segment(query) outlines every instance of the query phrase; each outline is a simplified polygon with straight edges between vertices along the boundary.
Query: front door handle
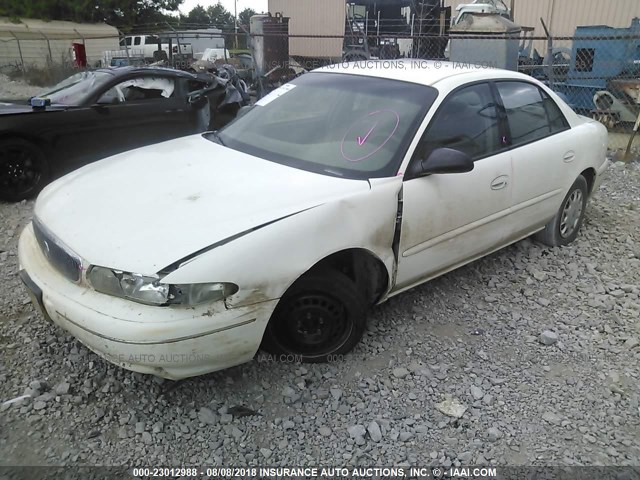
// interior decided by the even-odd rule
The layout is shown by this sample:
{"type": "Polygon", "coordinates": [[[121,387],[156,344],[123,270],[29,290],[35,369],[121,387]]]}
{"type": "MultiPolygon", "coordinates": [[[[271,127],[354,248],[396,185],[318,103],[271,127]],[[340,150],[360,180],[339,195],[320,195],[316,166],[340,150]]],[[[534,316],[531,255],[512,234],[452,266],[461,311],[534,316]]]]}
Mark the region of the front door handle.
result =
{"type": "Polygon", "coordinates": [[[503,175],[494,179],[491,183],[491,189],[494,190],[500,190],[506,188],[508,184],[509,177],[505,175],[503,175]]]}

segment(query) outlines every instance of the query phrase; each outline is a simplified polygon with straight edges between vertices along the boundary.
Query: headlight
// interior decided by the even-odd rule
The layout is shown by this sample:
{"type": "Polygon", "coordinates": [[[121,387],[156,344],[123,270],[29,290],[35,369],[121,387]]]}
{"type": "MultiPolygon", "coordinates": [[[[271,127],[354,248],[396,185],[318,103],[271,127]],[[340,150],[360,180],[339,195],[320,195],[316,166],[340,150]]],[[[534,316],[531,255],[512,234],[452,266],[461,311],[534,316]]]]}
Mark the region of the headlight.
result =
{"type": "Polygon", "coordinates": [[[87,277],[94,289],[99,292],[118,297],[125,298],[141,303],[153,305],[163,305],[178,304],[192,306],[222,300],[238,291],[238,286],[230,283],[214,283],[179,285],[162,284],[159,277],[151,277],[138,274],[124,272],[103,267],[93,266],[88,272],[87,277]]]}
{"type": "Polygon", "coordinates": [[[193,305],[197,305],[205,303],[210,303],[222,300],[234,294],[238,291],[238,286],[231,283],[205,283],[203,284],[196,284],[174,285],[170,285],[169,303],[174,304],[193,305]]]}

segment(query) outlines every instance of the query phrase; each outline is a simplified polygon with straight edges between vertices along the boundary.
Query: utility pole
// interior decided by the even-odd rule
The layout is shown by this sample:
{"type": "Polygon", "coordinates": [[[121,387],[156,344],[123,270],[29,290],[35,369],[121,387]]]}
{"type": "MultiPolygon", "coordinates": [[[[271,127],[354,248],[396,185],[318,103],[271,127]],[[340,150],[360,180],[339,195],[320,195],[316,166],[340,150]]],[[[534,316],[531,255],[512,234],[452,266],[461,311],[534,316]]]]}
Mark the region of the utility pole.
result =
{"type": "Polygon", "coordinates": [[[234,16],[235,22],[234,20],[235,33],[235,37],[234,35],[235,41],[235,48],[237,51],[238,47],[238,26],[237,5],[237,1],[239,0],[234,0],[234,16]]]}

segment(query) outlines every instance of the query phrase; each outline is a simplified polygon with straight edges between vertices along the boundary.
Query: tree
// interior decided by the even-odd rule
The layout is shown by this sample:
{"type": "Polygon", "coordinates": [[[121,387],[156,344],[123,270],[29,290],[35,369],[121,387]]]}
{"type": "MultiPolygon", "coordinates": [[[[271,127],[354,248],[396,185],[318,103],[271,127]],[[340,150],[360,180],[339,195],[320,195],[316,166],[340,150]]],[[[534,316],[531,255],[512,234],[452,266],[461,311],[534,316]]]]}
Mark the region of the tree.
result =
{"type": "MultiPolygon", "coordinates": [[[[126,2],[134,4],[135,17],[132,22],[135,23],[159,22],[174,18],[166,13],[178,12],[178,9],[184,0],[124,0],[126,2]]],[[[92,2],[96,4],[100,2],[92,2]]],[[[115,0],[118,1],[124,1],[122,0],[115,0]]]]}
{"type": "Polygon", "coordinates": [[[240,12],[238,16],[238,20],[239,24],[243,26],[248,27],[250,23],[250,19],[252,16],[257,14],[258,13],[254,10],[250,8],[246,8],[241,12],[240,12]]]}
{"type": "Polygon", "coordinates": [[[106,0],[97,2],[90,0],[0,0],[0,16],[7,16],[13,18],[32,18],[48,20],[66,20],[80,22],[105,22],[120,28],[125,28],[141,24],[164,21],[171,18],[167,13],[177,11],[184,0],[106,0]]]}
{"type": "Polygon", "coordinates": [[[235,24],[233,15],[227,11],[225,7],[219,2],[215,5],[211,6],[207,9],[207,13],[209,16],[211,24],[218,28],[222,29],[223,32],[230,32],[234,31],[235,24]]]}
{"type": "Polygon", "coordinates": [[[207,25],[211,23],[211,19],[205,8],[198,4],[184,17],[182,19],[185,23],[192,24],[203,25],[207,25]]]}

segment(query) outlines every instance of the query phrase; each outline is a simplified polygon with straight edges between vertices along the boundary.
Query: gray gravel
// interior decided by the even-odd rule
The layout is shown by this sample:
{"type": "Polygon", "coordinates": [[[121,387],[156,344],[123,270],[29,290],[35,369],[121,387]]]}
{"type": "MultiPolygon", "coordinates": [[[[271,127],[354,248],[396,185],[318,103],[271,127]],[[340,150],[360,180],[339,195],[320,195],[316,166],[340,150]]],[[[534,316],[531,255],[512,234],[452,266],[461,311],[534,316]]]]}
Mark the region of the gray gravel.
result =
{"type": "Polygon", "coordinates": [[[0,73],[0,99],[7,100],[11,100],[18,99],[23,100],[41,93],[46,90],[45,88],[31,85],[21,80],[12,80],[6,75],[0,73]]]}
{"type": "Polygon", "coordinates": [[[550,249],[526,240],[395,298],[374,310],[363,343],[341,361],[321,366],[271,362],[265,355],[243,366],[180,382],[171,382],[122,370],[101,360],[64,332],[44,322],[34,311],[17,277],[16,245],[19,232],[30,218],[33,203],[0,204],[0,351],[0,403],[24,395],[29,397],[0,408],[0,463],[17,464],[271,465],[472,464],[635,465],[640,457],[639,363],[640,357],[640,165],[616,165],[589,207],[586,223],[578,240],[570,247],[550,249]]]}

